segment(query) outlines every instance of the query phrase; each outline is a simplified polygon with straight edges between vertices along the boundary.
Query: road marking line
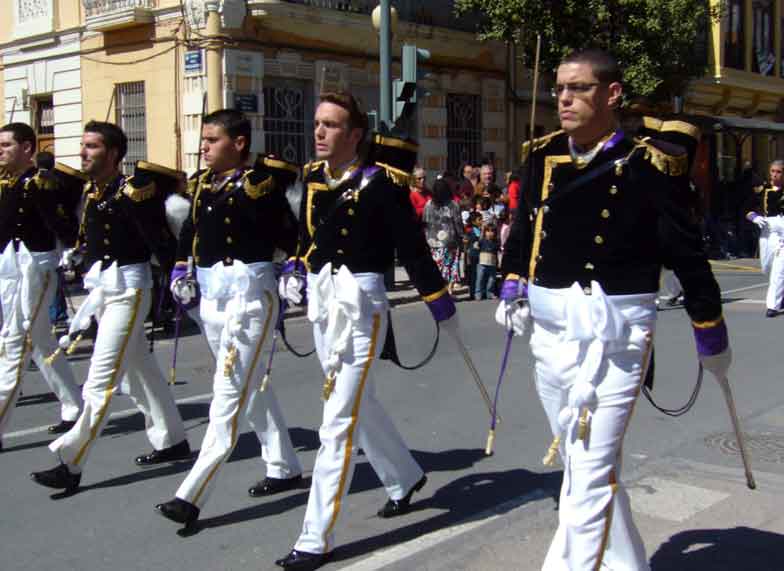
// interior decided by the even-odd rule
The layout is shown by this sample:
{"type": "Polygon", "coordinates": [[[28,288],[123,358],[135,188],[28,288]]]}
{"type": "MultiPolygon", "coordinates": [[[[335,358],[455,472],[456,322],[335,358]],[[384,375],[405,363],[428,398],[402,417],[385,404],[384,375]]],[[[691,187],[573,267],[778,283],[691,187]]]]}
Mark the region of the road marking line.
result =
{"type": "Polygon", "coordinates": [[[694,486],[655,476],[643,478],[626,487],[632,502],[633,511],[667,521],[678,522],[684,522],[697,514],[730,497],[730,494],[701,487],[694,486]]]}
{"type": "MultiPolygon", "coordinates": [[[[4,434],[3,437],[5,439],[22,437],[43,432],[47,432],[49,425],[45,425],[43,426],[21,430],[4,434]]],[[[206,393],[204,394],[196,395],[177,400],[176,401],[177,404],[186,404],[208,399],[212,397],[212,393],[206,393]]],[[[109,419],[125,418],[141,412],[138,408],[132,408],[115,412],[109,415],[109,419]]]]}
{"type": "Polygon", "coordinates": [[[768,286],[767,282],[760,284],[738,288],[730,290],[722,291],[721,294],[723,296],[730,294],[746,291],[768,286]]]}
{"type": "Polygon", "coordinates": [[[538,488],[530,492],[493,507],[452,526],[424,535],[409,541],[381,551],[376,552],[369,557],[355,563],[342,568],[343,571],[375,571],[408,558],[431,548],[443,542],[453,539],[500,518],[514,509],[529,504],[534,501],[552,497],[545,489],[538,488]]]}

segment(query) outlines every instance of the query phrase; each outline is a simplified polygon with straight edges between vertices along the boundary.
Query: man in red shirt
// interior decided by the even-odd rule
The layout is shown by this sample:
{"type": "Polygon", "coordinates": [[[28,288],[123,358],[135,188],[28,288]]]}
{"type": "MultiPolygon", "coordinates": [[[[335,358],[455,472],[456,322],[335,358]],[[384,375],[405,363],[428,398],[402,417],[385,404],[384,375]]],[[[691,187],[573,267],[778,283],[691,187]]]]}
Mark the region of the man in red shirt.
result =
{"type": "Polygon", "coordinates": [[[417,218],[421,223],[425,206],[430,201],[432,196],[430,191],[426,187],[426,175],[425,171],[422,167],[417,165],[414,169],[412,179],[412,183],[409,187],[410,191],[410,199],[416,213],[417,218]]]}

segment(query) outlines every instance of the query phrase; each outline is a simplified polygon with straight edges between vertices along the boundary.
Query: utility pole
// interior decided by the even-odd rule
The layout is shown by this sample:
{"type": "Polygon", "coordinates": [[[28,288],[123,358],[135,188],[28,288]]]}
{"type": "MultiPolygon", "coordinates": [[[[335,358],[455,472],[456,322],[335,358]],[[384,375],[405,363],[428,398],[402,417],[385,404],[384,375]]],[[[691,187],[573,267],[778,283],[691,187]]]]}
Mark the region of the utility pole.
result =
{"type": "Polygon", "coordinates": [[[205,8],[207,15],[206,30],[208,38],[206,50],[206,60],[208,105],[207,107],[209,113],[223,108],[223,89],[222,52],[220,36],[221,28],[221,18],[219,12],[219,4],[217,0],[210,0],[205,3],[205,8]]]}

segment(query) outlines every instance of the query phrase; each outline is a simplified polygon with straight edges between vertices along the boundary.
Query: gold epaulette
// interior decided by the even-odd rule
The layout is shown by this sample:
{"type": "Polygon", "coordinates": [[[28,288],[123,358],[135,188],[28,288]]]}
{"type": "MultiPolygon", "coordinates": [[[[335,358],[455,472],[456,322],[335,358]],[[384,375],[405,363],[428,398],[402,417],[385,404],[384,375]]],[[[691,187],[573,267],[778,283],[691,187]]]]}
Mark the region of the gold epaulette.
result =
{"type": "Polygon", "coordinates": [[[760,185],[758,186],[754,186],[753,189],[754,193],[758,194],[762,192],[763,192],[764,188],[765,188],[764,185],[760,185]]]}
{"type": "Polygon", "coordinates": [[[385,170],[387,177],[398,186],[408,187],[412,182],[411,178],[412,174],[405,171],[384,163],[376,162],[375,165],[385,170]]]}
{"type": "Polygon", "coordinates": [[[648,129],[665,133],[668,132],[677,132],[688,136],[699,142],[701,138],[701,132],[698,127],[688,122],[676,120],[662,120],[648,116],[643,116],[643,126],[648,129]]]}
{"type": "Polygon", "coordinates": [[[524,142],[521,147],[521,162],[525,163],[530,153],[544,147],[551,142],[552,139],[563,132],[563,130],[559,130],[544,136],[524,142]]]}
{"type": "Polygon", "coordinates": [[[26,187],[30,184],[30,182],[34,183],[37,188],[42,190],[51,191],[55,190],[57,187],[57,181],[52,175],[48,173],[44,173],[40,170],[27,182],[26,187]]]}
{"type": "Polygon", "coordinates": [[[250,199],[255,200],[268,193],[274,189],[275,183],[274,177],[270,176],[255,184],[251,182],[250,177],[254,170],[250,169],[245,172],[242,178],[243,188],[244,192],[250,199]]]}
{"type": "Polygon", "coordinates": [[[303,166],[303,177],[307,176],[307,175],[316,170],[325,162],[323,161],[311,161],[303,166]]]}
{"type": "Polygon", "coordinates": [[[210,172],[210,169],[204,169],[196,172],[188,178],[186,186],[186,193],[189,197],[193,198],[197,193],[199,186],[205,183],[207,177],[210,172]]]}
{"type": "Polygon", "coordinates": [[[689,165],[688,162],[688,157],[686,153],[676,155],[668,153],[655,145],[656,140],[642,139],[634,138],[635,146],[627,158],[642,149],[642,157],[659,171],[670,176],[681,176],[687,174],[689,165]]]}
{"type": "Polygon", "coordinates": [[[141,202],[152,198],[156,193],[156,186],[154,182],[150,182],[149,184],[139,187],[134,186],[132,178],[127,180],[122,191],[124,195],[131,199],[134,202],[141,202]]]}

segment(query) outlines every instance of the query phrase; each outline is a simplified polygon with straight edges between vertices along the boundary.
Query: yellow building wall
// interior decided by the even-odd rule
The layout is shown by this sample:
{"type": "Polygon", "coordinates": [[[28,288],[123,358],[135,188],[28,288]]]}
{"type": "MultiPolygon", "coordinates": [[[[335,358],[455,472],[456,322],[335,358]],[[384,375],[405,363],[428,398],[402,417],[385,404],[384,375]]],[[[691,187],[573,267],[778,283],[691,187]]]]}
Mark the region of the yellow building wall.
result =
{"type": "Polygon", "coordinates": [[[10,41],[12,37],[13,19],[12,2],[10,1],[0,1],[0,44],[10,41]]]}
{"type": "Polygon", "coordinates": [[[81,0],[55,0],[55,19],[54,21],[55,29],[59,31],[64,30],[68,30],[79,26],[83,17],[83,9],[81,4],[81,0]]]}
{"type": "Polygon", "coordinates": [[[159,25],[154,31],[151,26],[137,27],[92,37],[83,42],[83,50],[89,50],[100,47],[104,49],[82,57],[81,66],[83,93],[82,106],[84,123],[92,119],[116,122],[116,99],[113,95],[115,85],[122,83],[143,81],[145,85],[147,144],[147,159],[173,168],[178,167],[178,149],[176,131],[178,124],[177,101],[180,97],[176,83],[176,66],[181,53],[172,41],[163,41],[176,30],[176,23],[159,25]],[[159,42],[149,42],[151,37],[158,38],[159,42]],[[112,48],[112,46],[129,46],[133,47],[112,48]]]}

